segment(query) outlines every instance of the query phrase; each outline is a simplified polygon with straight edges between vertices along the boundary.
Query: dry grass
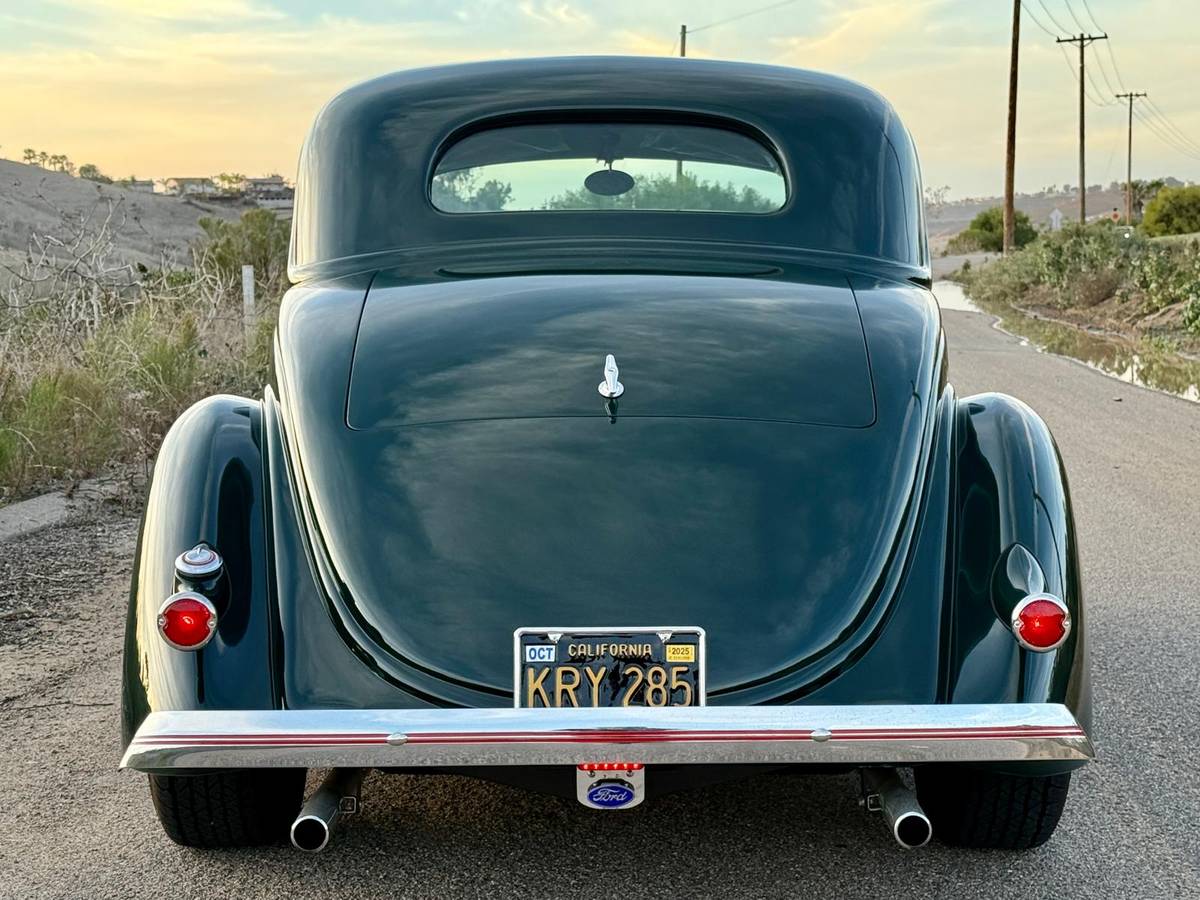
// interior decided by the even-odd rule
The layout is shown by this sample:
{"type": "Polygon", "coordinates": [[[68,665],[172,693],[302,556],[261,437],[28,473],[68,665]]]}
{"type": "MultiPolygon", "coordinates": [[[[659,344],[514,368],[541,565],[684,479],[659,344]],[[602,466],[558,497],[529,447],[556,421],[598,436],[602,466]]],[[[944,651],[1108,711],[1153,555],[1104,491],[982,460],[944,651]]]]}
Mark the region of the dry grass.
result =
{"type": "MultiPolygon", "coordinates": [[[[0,504],[55,480],[84,478],[115,462],[143,460],[152,456],[173,419],[191,403],[215,391],[257,392],[267,373],[275,307],[283,289],[280,264],[274,260],[259,288],[259,323],[252,335],[244,335],[239,268],[234,262],[242,225],[224,225],[219,239],[209,239],[195,246],[191,268],[177,268],[166,262],[154,268],[123,262],[113,254],[113,235],[124,225],[122,203],[102,200],[84,214],[63,217],[54,233],[34,235],[19,262],[3,262],[6,280],[0,287],[0,504]]],[[[282,254],[277,223],[257,215],[252,225],[269,227],[272,253],[282,254]]]]}

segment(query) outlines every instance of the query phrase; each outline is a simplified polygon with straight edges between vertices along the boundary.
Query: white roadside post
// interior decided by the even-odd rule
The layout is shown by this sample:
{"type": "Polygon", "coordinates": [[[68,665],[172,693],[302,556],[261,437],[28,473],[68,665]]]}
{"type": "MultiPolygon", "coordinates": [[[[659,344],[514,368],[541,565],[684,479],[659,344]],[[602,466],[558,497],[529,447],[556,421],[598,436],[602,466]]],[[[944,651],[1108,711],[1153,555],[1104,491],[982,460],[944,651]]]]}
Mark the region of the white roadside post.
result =
{"type": "Polygon", "coordinates": [[[254,279],[254,267],[250,265],[242,265],[243,316],[245,339],[249,343],[253,338],[256,322],[255,288],[254,279]]]}

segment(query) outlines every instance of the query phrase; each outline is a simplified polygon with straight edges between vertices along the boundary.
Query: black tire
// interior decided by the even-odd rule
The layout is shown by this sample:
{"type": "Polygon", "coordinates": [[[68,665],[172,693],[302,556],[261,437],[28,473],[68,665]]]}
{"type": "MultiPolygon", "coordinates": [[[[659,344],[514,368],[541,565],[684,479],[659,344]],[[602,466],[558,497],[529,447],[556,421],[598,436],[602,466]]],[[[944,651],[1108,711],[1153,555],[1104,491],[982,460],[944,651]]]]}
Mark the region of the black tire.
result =
{"type": "Polygon", "coordinates": [[[161,825],[170,839],[183,846],[207,848],[256,846],[285,840],[303,799],[306,771],[302,769],[263,769],[226,771],[184,776],[149,775],[151,796],[161,825]]]}
{"type": "Polygon", "coordinates": [[[1064,808],[1070,783],[1070,773],[1041,777],[1028,777],[1003,774],[955,766],[917,768],[915,774],[918,799],[931,821],[934,836],[944,843],[958,847],[1022,850],[1041,846],[1053,834],[1064,808]]]}

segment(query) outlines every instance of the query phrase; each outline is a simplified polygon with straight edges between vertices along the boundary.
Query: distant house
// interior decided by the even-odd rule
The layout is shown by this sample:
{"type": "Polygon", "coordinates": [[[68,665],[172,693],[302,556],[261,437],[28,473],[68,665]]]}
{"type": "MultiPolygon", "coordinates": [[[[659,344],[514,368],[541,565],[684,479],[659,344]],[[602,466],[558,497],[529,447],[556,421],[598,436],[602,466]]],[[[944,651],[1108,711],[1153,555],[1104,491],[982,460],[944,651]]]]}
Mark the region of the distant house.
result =
{"type": "Polygon", "coordinates": [[[288,189],[288,185],[282,176],[277,174],[268,176],[253,178],[246,178],[243,182],[243,191],[249,197],[254,198],[266,194],[274,194],[288,189]]]}
{"type": "Polygon", "coordinates": [[[207,177],[177,177],[167,179],[165,183],[166,193],[171,195],[184,197],[191,196],[210,196],[218,193],[218,189],[212,179],[207,177]]]}
{"type": "Polygon", "coordinates": [[[120,186],[128,190],[147,193],[154,193],[154,181],[150,179],[135,179],[132,178],[118,182],[120,186]]]}
{"type": "Polygon", "coordinates": [[[246,197],[260,207],[284,211],[290,211],[294,201],[294,188],[288,185],[281,175],[271,175],[258,178],[247,178],[243,183],[243,187],[246,197]]]}

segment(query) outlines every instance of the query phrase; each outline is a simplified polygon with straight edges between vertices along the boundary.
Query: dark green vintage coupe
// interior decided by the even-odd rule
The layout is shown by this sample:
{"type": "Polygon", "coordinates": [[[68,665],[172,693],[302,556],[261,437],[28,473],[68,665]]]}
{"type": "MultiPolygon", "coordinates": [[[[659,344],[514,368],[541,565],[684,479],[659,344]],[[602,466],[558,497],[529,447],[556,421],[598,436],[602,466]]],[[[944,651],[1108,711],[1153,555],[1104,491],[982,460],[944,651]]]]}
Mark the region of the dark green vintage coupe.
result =
{"type": "Polygon", "coordinates": [[[848,80],[783,68],[686,60],[579,58],[477,64],[403,72],[347,90],[321,110],[303,151],[298,178],[289,291],[279,316],[273,379],[258,399],[216,395],[186,411],[164,441],[149,495],[129,611],[124,674],[124,766],[146,772],[160,820],[172,840],[202,847],[291,839],[302,850],[324,848],[336,821],[356,808],[365,770],[463,773],[562,793],[596,809],[625,809],[663,792],[767,769],[822,772],[860,769],[867,808],[882,810],[898,842],[1025,848],[1045,842],[1059,821],[1072,771],[1092,757],[1082,595],[1067,481],[1047,426],[1022,402],[999,394],[956,397],[930,278],[918,164],[910,136],[884,98],[848,80]],[[333,770],[304,803],[306,768],[333,770]]]}

